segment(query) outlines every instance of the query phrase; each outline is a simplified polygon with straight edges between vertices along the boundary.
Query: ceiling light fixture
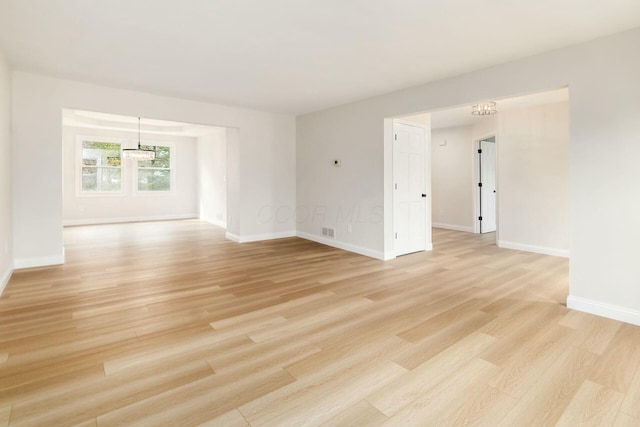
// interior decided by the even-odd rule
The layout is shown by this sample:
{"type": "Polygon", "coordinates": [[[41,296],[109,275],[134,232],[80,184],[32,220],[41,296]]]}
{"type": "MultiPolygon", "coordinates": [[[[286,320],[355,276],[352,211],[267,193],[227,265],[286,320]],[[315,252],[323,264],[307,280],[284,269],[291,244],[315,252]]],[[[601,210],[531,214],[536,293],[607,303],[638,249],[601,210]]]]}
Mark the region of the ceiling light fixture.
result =
{"type": "Polygon", "coordinates": [[[472,115],[476,115],[480,116],[491,115],[497,113],[496,102],[488,101],[489,102],[484,102],[476,104],[472,106],[472,115]]]}
{"type": "Polygon", "coordinates": [[[154,150],[144,149],[141,148],[140,135],[140,117],[138,117],[138,147],[133,149],[123,149],[123,158],[128,159],[139,160],[137,161],[144,160],[155,160],[155,156],[156,154],[154,150]]]}

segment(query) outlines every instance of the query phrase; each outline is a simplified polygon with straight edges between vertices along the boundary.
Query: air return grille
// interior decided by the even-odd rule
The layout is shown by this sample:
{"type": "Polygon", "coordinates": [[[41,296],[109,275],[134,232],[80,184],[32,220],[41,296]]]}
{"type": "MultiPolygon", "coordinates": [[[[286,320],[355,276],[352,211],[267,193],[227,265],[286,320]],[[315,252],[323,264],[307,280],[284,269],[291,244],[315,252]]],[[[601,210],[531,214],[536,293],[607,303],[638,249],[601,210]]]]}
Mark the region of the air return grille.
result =
{"type": "Polygon", "coordinates": [[[336,238],[335,237],[335,229],[326,227],[322,227],[322,235],[332,239],[336,238]]]}

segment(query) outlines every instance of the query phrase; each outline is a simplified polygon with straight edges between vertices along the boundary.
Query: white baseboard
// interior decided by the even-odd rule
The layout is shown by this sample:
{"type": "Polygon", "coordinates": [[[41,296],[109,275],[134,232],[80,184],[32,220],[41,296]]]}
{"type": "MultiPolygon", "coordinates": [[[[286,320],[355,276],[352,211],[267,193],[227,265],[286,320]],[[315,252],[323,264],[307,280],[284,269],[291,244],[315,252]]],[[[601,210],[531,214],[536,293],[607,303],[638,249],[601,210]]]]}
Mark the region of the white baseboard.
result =
{"type": "MultiPolygon", "coordinates": [[[[396,255],[394,251],[386,251],[388,252],[384,252],[384,256],[383,260],[387,261],[396,258],[400,255],[396,255]]],[[[433,246],[432,242],[428,243],[427,243],[425,248],[424,251],[431,251],[433,250],[433,246]]]]}
{"type": "Polygon", "coordinates": [[[252,242],[259,241],[269,240],[294,237],[296,236],[296,231],[285,231],[287,232],[282,232],[262,234],[244,236],[240,236],[240,243],[252,242]]]}
{"type": "Polygon", "coordinates": [[[168,215],[146,216],[124,217],[91,218],[89,219],[63,220],[63,226],[93,225],[116,223],[138,222],[170,220],[193,219],[197,219],[198,215],[194,213],[192,214],[182,214],[168,215]]]}
{"type": "Polygon", "coordinates": [[[285,232],[271,233],[242,236],[227,232],[225,233],[225,237],[230,240],[240,243],[246,243],[260,241],[277,239],[295,237],[297,233],[294,231],[289,231],[285,232]]]}
{"type": "Polygon", "coordinates": [[[394,255],[380,251],[371,250],[371,249],[335,240],[329,239],[319,236],[299,231],[298,230],[297,236],[301,238],[345,250],[381,260],[385,260],[394,258],[394,255]]]}
{"type": "Polygon", "coordinates": [[[501,248],[517,250],[542,254],[561,257],[568,258],[569,256],[569,250],[537,246],[505,241],[499,240],[496,245],[501,248]]]}
{"type": "Polygon", "coordinates": [[[12,263],[8,265],[8,266],[4,273],[0,276],[0,296],[1,296],[3,292],[11,277],[14,270],[14,264],[12,263]]]}
{"type": "Polygon", "coordinates": [[[65,252],[63,247],[61,255],[45,257],[23,258],[14,260],[14,269],[23,269],[27,268],[40,267],[64,264],[65,258],[65,252]]]}
{"type": "Polygon", "coordinates": [[[432,227],[436,228],[452,230],[456,231],[469,232],[473,234],[474,230],[472,226],[462,226],[450,224],[440,223],[432,223],[432,227]]]}
{"type": "Polygon", "coordinates": [[[392,251],[385,251],[383,255],[383,259],[381,259],[385,261],[390,260],[396,258],[396,256],[394,252],[392,251]]]}
{"type": "Polygon", "coordinates": [[[574,296],[569,296],[567,299],[567,307],[576,310],[628,323],[640,326],[640,311],[605,303],[574,296]]]}
{"type": "Polygon", "coordinates": [[[240,237],[237,235],[229,232],[225,232],[225,238],[229,240],[231,240],[235,242],[240,242],[240,237]]]}

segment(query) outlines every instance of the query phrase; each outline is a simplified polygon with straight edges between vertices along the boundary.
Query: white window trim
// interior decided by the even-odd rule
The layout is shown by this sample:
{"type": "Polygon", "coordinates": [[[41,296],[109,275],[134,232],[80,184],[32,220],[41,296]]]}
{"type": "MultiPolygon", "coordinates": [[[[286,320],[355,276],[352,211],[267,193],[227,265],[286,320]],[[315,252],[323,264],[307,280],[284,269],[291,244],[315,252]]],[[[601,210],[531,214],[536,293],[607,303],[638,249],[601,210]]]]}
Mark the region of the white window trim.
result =
{"type": "Polygon", "coordinates": [[[170,190],[166,191],[142,191],[138,190],[138,174],[139,168],[137,162],[132,166],[133,170],[133,192],[134,196],[170,196],[175,194],[176,182],[176,175],[177,177],[176,168],[177,163],[176,160],[176,143],[172,141],[159,141],[145,140],[140,142],[142,146],[164,146],[169,147],[171,152],[170,163],[168,170],[170,171],[170,190]]]}
{"type": "Polygon", "coordinates": [[[121,149],[127,147],[128,140],[125,138],[121,138],[107,137],[95,135],[76,135],[76,144],[75,163],[74,167],[75,171],[75,179],[76,197],[86,197],[90,198],[101,197],[121,197],[125,196],[125,168],[123,164],[123,160],[121,157],[121,164],[120,168],[121,174],[121,188],[119,192],[84,192],[82,189],[82,167],[83,169],[82,159],[83,141],[94,141],[110,143],[116,143],[121,145],[121,149]]]}

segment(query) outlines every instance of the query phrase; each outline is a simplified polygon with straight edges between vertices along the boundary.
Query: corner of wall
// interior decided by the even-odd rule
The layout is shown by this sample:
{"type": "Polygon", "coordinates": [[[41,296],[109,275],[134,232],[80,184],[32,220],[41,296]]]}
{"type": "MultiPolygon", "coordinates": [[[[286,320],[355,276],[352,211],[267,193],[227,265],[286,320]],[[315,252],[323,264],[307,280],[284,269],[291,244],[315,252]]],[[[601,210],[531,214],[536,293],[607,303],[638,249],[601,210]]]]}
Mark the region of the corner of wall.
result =
{"type": "Polygon", "coordinates": [[[0,275],[0,295],[1,297],[3,293],[12,276],[14,270],[14,266],[12,261],[7,268],[5,272],[0,275]]]}

